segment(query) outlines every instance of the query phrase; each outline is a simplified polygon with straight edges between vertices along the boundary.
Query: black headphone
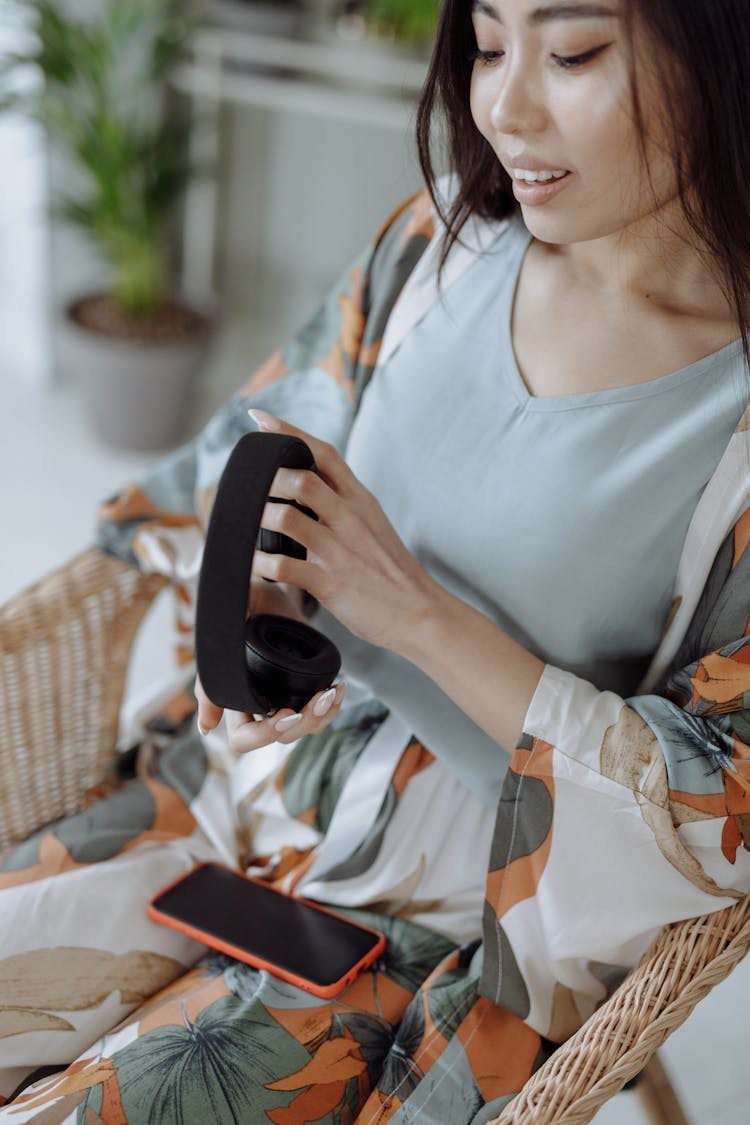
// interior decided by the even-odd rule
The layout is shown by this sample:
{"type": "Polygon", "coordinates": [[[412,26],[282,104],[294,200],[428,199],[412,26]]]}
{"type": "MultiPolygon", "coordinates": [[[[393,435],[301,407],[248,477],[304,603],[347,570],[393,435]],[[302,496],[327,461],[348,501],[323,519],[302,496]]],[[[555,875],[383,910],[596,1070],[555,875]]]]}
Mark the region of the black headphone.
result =
{"type": "Polygon", "coordinates": [[[275,614],[259,614],[247,618],[247,603],[252,560],[256,546],[269,553],[282,553],[304,560],[307,551],[289,537],[259,528],[266,501],[292,503],[314,519],[316,514],[292,501],[276,500],[268,494],[278,467],[314,469],[313,455],[303,440],[285,435],[255,432],[244,435],[233,449],[220,480],[207,531],[199,580],[196,616],[196,657],[199,677],[207,696],[218,706],[254,714],[266,714],[286,706],[298,711],[316,692],[331,685],[341,666],[340,654],[334,644],[311,626],[275,614]]]}

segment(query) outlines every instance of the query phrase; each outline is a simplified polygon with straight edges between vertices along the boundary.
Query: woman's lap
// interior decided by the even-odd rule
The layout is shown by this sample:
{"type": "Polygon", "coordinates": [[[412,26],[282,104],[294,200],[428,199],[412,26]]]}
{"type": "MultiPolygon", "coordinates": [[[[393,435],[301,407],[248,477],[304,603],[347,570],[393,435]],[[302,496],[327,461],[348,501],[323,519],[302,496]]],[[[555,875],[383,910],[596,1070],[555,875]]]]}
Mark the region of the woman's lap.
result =
{"type": "MultiPolygon", "coordinates": [[[[383,1072],[402,1017],[419,983],[451,947],[444,938],[399,920],[381,919],[389,937],[388,955],[333,1000],[324,1001],[268,974],[219,954],[206,956],[195,968],[168,985],[87,1050],[62,1073],[43,1080],[21,1093],[0,1114],[0,1121],[30,1121],[55,1104],[61,1111],[60,1120],[148,1123],[194,1122],[301,1125],[309,1121],[353,1122],[383,1072]]],[[[358,913],[372,923],[373,915],[358,913]]]]}
{"type": "Polygon", "coordinates": [[[210,955],[186,973],[205,950],[179,933],[149,921],[144,907],[153,894],[201,859],[215,858],[184,797],[162,779],[131,782],[86,811],[45,830],[0,859],[0,1105],[41,1066],[58,1073],[24,1088],[0,1112],[0,1122],[171,1123],[235,1122],[283,1125],[406,1122],[463,1124],[488,1120],[523,1082],[539,1056],[539,1039],[523,1023],[478,996],[480,945],[459,948],[444,936],[406,920],[359,910],[346,912],[386,931],[386,956],[332,1001],[324,1001],[228,958],[210,955]],[[504,1063],[501,1044],[510,1039],[515,1046],[504,1063]]]}
{"type": "Polygon", "coordinates": [[[481,1125],[496,1115],[540,1059],[538,1037],[508,1013],[477,996],[476,949],[445,951],[445,940],[407,923],[384,919],[389,933],[389,955],[333,1000],[322,1001],[282,981],[218,954],[210,955],[139,1008],[65,1070],[30,1087],[0,1111],[0,1121],[121,1125],[204,1125],[269,1125],[381,1125],[419,1121],[421,1125],[481,1125]],[[514,1042],[513,1058],[504,1058],[503,1044],[514,1042]],[[419,987],[429,963],[443,956],[419,987]]]}
{"type": "Polygon", "coordinates": [[[326,1002],[238,962],[216,955],[185,972],[205,950],[180,934],[149,921],[144,908],[152,894],[211,852],[183,797],[159,779],[130,782],[109,797],[39,833],[0,858],[0,1031],[0,1097],[8,1098],[40,1068],[68,1068],[17,1093],[0,1113],[0,1120],[29,1121],[55,1105],[55,1119],[92,1120],[144,1122],[192,1121],[295,1122],[352,1120],[380,1076],[403,1013],[422,981],[455,946],[448,939],[407,921],[351,911],[386,930],[388,946],[384,959],[334,1000],[326,1002]]]}
{"type": "Polygon", "coordinates": [[[38,1067],[67,1063],[150,996],[197,961],[205,947],[150,921],[145,906],[155,892],[211,853],[184,800],[170,787],[155,779],[130,782],[82,812],[52,825],[0,856],[0,1097],[7,1098],[24,1076],[38,1067]]]}

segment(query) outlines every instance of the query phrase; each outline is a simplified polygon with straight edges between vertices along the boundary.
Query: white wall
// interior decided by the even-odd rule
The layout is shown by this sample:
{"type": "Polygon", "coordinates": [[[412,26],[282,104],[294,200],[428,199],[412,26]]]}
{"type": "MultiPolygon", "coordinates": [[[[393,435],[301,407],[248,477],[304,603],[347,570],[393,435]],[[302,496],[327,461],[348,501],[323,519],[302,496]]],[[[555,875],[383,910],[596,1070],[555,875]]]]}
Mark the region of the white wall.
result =
{"type": "Polygon", "coordinates": [[[383,126],[366,126],[270,110],[236,108],[225,113],[219,211],[219,247],[218,288],[222,296],[225,323],[210,376],[215,398],[229,392],[243,381],[249,370],[280,344],[309,316],[345,266],[371,239],[394,208],[422,184],[411,134],[383,126]]]}

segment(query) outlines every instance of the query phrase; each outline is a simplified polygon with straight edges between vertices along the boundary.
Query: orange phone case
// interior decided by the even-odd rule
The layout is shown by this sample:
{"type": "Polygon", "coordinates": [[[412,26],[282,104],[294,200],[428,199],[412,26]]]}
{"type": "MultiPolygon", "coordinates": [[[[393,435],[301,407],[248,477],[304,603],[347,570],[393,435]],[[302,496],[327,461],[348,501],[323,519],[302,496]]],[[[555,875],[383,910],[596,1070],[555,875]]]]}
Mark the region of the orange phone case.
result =
{"type": "Polygon", "coordinates": [[[210,866],[222,867],[226,870],[283,897],[292,897],[262,880],[247,876],[244,872],[219,863],[201,863],[159,890],[147,907],[147,913],[152,920],[177,930],[189,937],[259,969],[264,970],[316,996],[326,999],[334,997],[353,981],[360,972],[367,968],[382,955],[386,947],[386,936],[374,929],[352,920],[309,899],[299,898],[295,900],[369,934],[376,939],[372,949],[346,971],[340,979],[329,985],[322,985],[287,970],[180,919],[161,912],[154,904],[159,897],[189,877],[201,867],[210,866]]]}

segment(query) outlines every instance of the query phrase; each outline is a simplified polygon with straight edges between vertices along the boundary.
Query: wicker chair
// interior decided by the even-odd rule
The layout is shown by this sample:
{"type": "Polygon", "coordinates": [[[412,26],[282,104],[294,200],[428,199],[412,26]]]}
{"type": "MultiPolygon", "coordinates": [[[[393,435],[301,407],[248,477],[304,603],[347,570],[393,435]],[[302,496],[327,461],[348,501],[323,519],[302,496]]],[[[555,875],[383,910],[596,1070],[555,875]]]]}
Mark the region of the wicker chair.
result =
{"type": "MultiPolygon", "coordinates": [[[[144,614],[164,583],[93,549],[57,570],[0,609],[0,847],[79,807],[85,791],[99,782],[112,761],[130,648],[144,614]]],[[[648,1120],[656,1125],[679,1125],[688,1122],[654,1052],[686,1018],[696,1003],[738,963],[750,946],[750,901],[749,897],[722,911],[666,928],[615,994],[540,1068],[493,1125],[577,1125],[591,1120],[601,1105],[638,1074],[637,1090],[648,1120]]]]}

